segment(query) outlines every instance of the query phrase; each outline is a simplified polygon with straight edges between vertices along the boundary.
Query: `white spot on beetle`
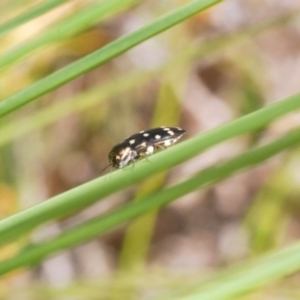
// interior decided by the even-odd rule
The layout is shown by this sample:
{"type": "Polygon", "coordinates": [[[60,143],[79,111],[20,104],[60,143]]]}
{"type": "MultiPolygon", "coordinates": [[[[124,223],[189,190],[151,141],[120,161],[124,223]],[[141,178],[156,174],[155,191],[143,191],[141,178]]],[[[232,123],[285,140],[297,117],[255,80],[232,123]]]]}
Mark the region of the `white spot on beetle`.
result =
{"type": "Polygon", "coordinates": [[[134,144],[135,143],[135,139],[133,139],[129,141],[129,144],[134,144]]]}
{"type": "Polygon", "coordinates": [[[149,146],[147,149],[146,154],[149,155],[153,154],[154,150],[154,147],[153,146],[149,146]]]}
{"type": "Polygon", "coordinates": [[[169,130],[167,133],[172,136],[175,134],[173,131],[169,130]]]}
{"type": "Polygon", "coordinates": [[[167,140],[164,142],[164,146],[167,147],[171,146],[173,142],[171,141],[173,140],[167,140]]]}
{"type": "Polygon", "coordinates": [[[159,135],[155,135],[155,139],[160,139],[162,137],[159,135]]]}
{"type": "Polygon", "coordinates": [[[149,136],[149,133],[144,133],[143,136],[145,137],[149,136]]]}

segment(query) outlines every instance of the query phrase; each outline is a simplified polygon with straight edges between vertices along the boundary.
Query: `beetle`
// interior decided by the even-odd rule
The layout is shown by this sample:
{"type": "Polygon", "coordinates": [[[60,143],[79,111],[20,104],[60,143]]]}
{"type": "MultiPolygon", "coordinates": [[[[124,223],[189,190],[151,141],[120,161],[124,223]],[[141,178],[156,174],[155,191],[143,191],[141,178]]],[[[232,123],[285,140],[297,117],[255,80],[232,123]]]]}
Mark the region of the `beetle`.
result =
{"type": "Polygon", "coordinates": [[[110,165],[117,169],[122,168],[128,165],[133,163],[138,160],[153,154],[158,151],[167,148],[171,146],[179,140],[186,131],[179,127],[171,127],[164,126],[142,131],[141,131],[128,137],[123,141],[113,147],[108,156],[110,165]]]}

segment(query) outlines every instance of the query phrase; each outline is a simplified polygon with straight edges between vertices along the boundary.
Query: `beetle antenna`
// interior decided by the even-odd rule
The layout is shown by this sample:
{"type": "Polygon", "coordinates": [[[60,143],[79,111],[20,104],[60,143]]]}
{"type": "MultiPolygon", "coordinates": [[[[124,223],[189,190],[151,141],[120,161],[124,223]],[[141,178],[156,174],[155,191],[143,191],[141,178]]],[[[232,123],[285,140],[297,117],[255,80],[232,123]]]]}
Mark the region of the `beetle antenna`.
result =
{"type": "Polygon", "coordinates": [[[112,166],[112,164],[107,165],[105,168],[104,166],[104,170],[103,168],[100,173],[98,174],[100,174],[105,171],[108,167],[112,166]]]}

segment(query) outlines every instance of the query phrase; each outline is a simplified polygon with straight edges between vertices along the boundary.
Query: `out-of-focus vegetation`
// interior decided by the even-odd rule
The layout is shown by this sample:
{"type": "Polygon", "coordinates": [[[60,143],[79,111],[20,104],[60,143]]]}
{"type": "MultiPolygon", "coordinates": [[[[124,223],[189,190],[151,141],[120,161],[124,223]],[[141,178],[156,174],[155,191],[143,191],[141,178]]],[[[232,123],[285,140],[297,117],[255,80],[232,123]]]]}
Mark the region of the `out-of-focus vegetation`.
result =
{"type": "Polygon", "coordinates": [[[1,1],[0,50],[0,220],[0,299],[279,299],[298,299],[297,273],[300,268],[299,182],[299,114],[300,102],[298,73],[300,68],[300,6],[298,1],[237,1],[233,0],[163,1],[120,0],[104,1],[24,1],[1,1]],[[130,134],[161,125],[180,126],[188,131],[181,144],[123,170],[99,174],[108,163],[107,155],[111,148],[130,134]]]}

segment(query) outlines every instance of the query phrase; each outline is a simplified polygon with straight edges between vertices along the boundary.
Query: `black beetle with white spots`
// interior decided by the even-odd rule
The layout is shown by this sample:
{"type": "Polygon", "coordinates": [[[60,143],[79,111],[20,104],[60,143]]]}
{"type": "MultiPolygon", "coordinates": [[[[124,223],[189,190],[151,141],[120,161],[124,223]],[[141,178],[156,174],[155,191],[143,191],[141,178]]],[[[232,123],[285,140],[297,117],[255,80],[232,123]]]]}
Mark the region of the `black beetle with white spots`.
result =
{"type": "Polygon", "coordinates": [[[169,127],[164,126],[155,128],[144,131],[142,131],[127,138],[122,142],[113,147],[109,154],[109,160],[110,164],[115,168],[122,168],[134,162],[147,156],[151,155],[159,150],[165,149],[171,146],[179,140],[186,131],[178,127],[169,127]]]}

